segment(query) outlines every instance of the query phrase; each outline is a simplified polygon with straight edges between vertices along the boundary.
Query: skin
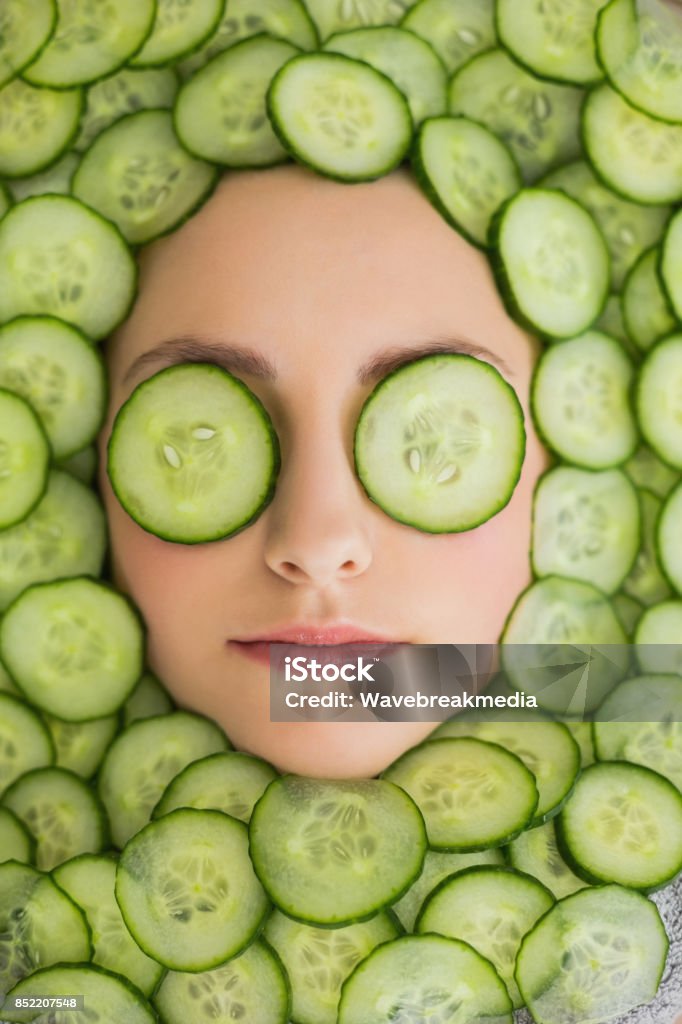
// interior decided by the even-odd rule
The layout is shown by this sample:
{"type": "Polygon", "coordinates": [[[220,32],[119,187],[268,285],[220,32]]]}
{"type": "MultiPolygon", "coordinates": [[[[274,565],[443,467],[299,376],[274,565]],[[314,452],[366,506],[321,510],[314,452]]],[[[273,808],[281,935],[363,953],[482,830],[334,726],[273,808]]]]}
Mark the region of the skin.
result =
{"type": "Polygon", "coordinates": [[[412,643],[495,643],[514,599],[528,582],[532,490],[547,458],[528,417],[528,388],[538,345],[511,321],[503,308],[485,258],[446,224],[402,169],[376,182],[350,186],[328,181],[292,164],[274,169],[228,175],[199,213],[176,232],[142,252],[140,296],[132,314],[108,345],[111,391],[109,416],[100,440],[103,456],[113,417],[135,386],[174,358],[144,362],[124,381],[132,363],[163,341],[191,335],[245,347],[265,357],[277,371],[276,381],[234,369],[266,406],[281,442],[282,466],[273,501],[251,527],[226,540],[191,547],[162,541],[135,525],[113,497],[102,458],[101,484],[110,524],[115,581],[138,605],[148,625],[148,661],[180,704],[218,720],[237,748],[258,754],[282,769],[316,777],[373,776],[431,731],[433,723],[270,722],[268,666],[251,659],[229,641],[270,634],[294,622],[314,629],[343,622],[388,639],[412,643]],[[499,359],[526,412],[527,448],[521,478],[508,505],[487,523],[467,533],[433,536],[395,522],[367,498],[354,472],[352,445],[355,423],[373,384],[356,375],[379,355],[409,359],[426,344],[454,336],[491,351],[480,359],[499,359]]]}

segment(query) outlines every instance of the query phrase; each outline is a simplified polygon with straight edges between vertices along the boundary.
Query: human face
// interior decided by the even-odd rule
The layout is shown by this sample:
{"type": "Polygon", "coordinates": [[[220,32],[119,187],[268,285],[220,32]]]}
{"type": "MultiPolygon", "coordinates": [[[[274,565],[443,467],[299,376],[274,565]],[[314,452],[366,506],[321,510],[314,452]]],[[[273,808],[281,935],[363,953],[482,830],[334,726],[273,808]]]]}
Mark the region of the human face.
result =
{"type": "Polygon", "coordinates": [[[485,259],[442,220],[403,170],[373,183],[349,186],[323,179],[295,165],[228,175],[201,211],[178,231],[148,247],[141,257],[141,292],[133,313],[108,345],[112,401],[102,437],[102,487],[110,524],[115,580],[139,606],[148,626],[148,661],[180,704],[216,719],[237,747],[267,758],[281,769],[313,776],[373,776],[434,728],[429,723],[270,722],[266,639],[286,636],[293,642],[332,643],[360,636],[406,643],[495,643],[515,597],[528,582],[532,489],[546,459],[528,416],[529,381],[536,353],[534,342],[509,319],[500,301],[485,259]],[[444,348],[465,351],[498,365],[524,406],[528,444],[521,477],[509,504],[491,520],[468,533],[434,536],[395,522],[368,499],[355,475],[352,448],[354,427],[371,386],[398,362],[444,348]],[[255,523],[230,539],[190,547],[159,540],[136,525],[116,502],[106,477],[104,451],[114,414],[138,383],[171,362],[202,359],[223,364],[250,387],[268,410],[280,441],[282,464],[274,499],[255,523]]]}

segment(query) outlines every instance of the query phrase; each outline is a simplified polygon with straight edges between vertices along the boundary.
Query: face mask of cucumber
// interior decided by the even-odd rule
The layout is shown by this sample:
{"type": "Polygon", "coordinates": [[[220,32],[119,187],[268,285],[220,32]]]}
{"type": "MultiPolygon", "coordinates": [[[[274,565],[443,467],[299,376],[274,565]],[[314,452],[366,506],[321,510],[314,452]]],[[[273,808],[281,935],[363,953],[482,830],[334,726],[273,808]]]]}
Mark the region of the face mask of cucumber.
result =
{"type": "Polygon", "coordinates": [[[101,7],[7,0],[0,17],[0,659],[0,920],[0,989],[3,1020],[87,1019],[68,999],[83,994],[88,1020],[358,1023],[512,1021],[512,1007],[541,1024],[579,1024],[602,1019],[673,1022],[682,928],[664,888],[682,867],[680,745],[682,542],[682,328],[682,20],[674,5],[656,0],[577,0],[570,15],[508,0],[332,4],[327,0],[210,0],[177,8],[160,0],[101,7]],[[428,739],[425,723],[270,723],[267,703],[268,643],[491,642],[642,644],[632,678],[606,700],[638,701],[642,689],[669,708],[667,725],[527,723],[450,721],[428,739]],[[100,483],[107,508],[115,591],[103,574],[106,522],[92,483],[100,428],[100,483]],[[95,343],[107,337],[108,380],[95,343]],[[144,666],[154,667],[183,711],[144,666]],[[670,980],[657,991],[667,957],[670,980]]]}

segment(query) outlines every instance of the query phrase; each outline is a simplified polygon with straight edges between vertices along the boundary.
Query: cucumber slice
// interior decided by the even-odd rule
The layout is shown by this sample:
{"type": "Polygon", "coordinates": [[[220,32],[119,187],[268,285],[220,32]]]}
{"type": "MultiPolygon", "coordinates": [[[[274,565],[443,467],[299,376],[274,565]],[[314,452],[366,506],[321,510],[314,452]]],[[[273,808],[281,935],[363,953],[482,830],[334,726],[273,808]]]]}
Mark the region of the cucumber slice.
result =
{"type": "Polygon", "coordinates": [[[21,698],[21,692],[15,685],[1,661],[0,662],[0,693],[8,693],[13,696],[21,698]]]}
{"type": "Polygon", "coordinates": [[[612,287],[615,292],[622,288],[626,275],[643,251],[660,240],[671,212],[668,206],[654,207],[650,206],[644,207],[623,198],[600,182],[587,162],[581,160],[556,169],[542,179],[542,187],[562,190],[582,204],[594,218],[603,233],[611,257],[612,287]]]}
{"type": "Polygon", "coordinates": [[[301,50],[315,50],[318,46],[318,39],[316,30],[306,7],[301,0],[231,0],[215,32],[201,48],[178,64],[178,70],[185,81],[213,58],[241,40],[263,33],[285,40],[301,50]]]}
{"type": "Polygon", "coordinates": [[[538,793],[533,775],[518,757],[495,744],[471,737],[430,740],[406,752],[383,773],[383,777],[402,787],[413,799],[424,816],[429,844],[432,849],[466,852],[503,845],[524,830],[534,818],[538,802],[538,793]]]}
{"type": "Polygon", "coordinates": [[[404,936],[381,945],[358,965],[343,985],[339,1009],[338,1024],[385,1024],[432,1019],[457,1024],[512,1024],[511,1004],[506,988],[491,964],[466,943],[436,935],[404,936]]]}
{"type": "Polygon", "coordinates": [[[540,917],[554,905],[554,898],[548,889],[537,880],[512,868],[476,866],[464,870],[440,883],[424,904],[416,923],[417,933],[433,932],[469,943],[476,951],[490,961],[505,984],[514,1008],[520,1008],[524,1003],[513,977],[516,958],[522,939],[540,917]]]}
{"type": "Polygon", "coordinates": [[[100,355],[84,335],[74,328],[53,317],[19,317],[0,328],[0,387],[9,388],[27,400],[41,418],[55,458],[65,458],[94,441],[103,420],[106,406],[106,382],[104,365],[100,355]]]}
{"type": "Polygon", "coordinates": [[[563,723],[549,721],[521,722],[465,722],[454,718],[439,731],[439,737],[468,736],[499,745],[518,757],[534,776],[538,794],[538,802],[534,816],[529,827],[533,828],[555,816],[568,798],[580,769],[580,749],[563,723]]]}
{"type": "Polygon", "coordinates": [[[257,941],[237,958],[210,971],[197,973],[167,972],[153,1000],[164,1024],[213,1024],[217,1021],[245,1020],[250,1024],[285,1024],[289,1020],[290,997],[288,980],[279,960],[267,944],[257,941]]]}
{"type": "Polygon", "coordinates": [[[265,925],[264,936],[280,957],[288,975],[292,991],[291,1017],[299,1024],[336,1024],[342,984],[357,964],[363,960],[380,944],[397,938],[402,932],[393,917],[387,913],[380,913],[368,921],[339,928],[318,928],[295,921],[275,909],[265,925]]]}
{"type": "Polygon", "coordinates": [[[225,11],[225,0],[157,0],[154,19],[151,31],[145,39],[144,44],[134,55],[129,62],[132,67],[151,67],[166,64],[176,60],[203,44],[215,31],[225,11]]]}
{"type": "Polygon", "coordinates": [[[504,865],[504,856],[498,848],[467,853],[456,853],[427,850],[421,874],[401,899],[391,908],[407,932],[412,932],[419,912],[426,898],[444,878],[464,869],[476,865],[504,865]]]}
{"type": "Polygon", "coordinates": [[[198,157],[232,167],[259,167],[281,162],[287,154],[274,132],[266,112],[265,96],[271,81],[279,68],[299,52],[295,46],[283,40],[260,35],[236,44],[214,58],[187,81],[180,90],[174,110],[174,125],[179,138],[185,148],[198,157]]]}
{"type": "Polygon", "coordinates": [[[666,576],[678,593],[682,595],[682,482],[676,486],[667,498],[661,509],[656,530],[657,548],[661,567],[666,576]]]}
{"type": "Polygon", "coordinates": [[[682,870],[682,794],[663,776],[641,765],[615,761],[594,764],[585,770],[579,778],[571,798],[557,819],[557,837],[560,850],[575,872],[590,882],[612,882],[632,888],[650,891],[663,887],[682,870]]]}
{"type": "Polygon", "coordinates": [[[12,197],[4,183],[0,182],[0,218],[1,220],[12,204],[12,197]]]}
{"type": "Polygon", "coordinates": [[[267,93],[267,111],[275,131],[283,145],[298,161],[331,178],[352,182],[371,180],[389,173],[404,159],[411,143],[413,125],[407,101],[390,79],[370,66],[342,54],[318,53],[293,57],[273,78],[267,93]]]}
{"type": "Polygon", "coordinates": [[[386,26],[396,24],[413,5],[416,0],[348,0],[344,3],[340,3],[336,0],[307,0],[306,5],[318,29],[321,40],[325,40],[334,33],[372,25],[386,26]]]}
{"type": "Polygon", "coordinates": [[[675,5],[655,0],[611,0],[600,14],[596,36],[599,59],[613,87],[617,89],[631,105],[656,118],[672,122],[682,123],[682,19],[675,5]]]}
{"type": "Polygon", "coordinates": [[[383,779],[339,781],[286,776],[272,782],[255,807],[249,826],[250,853],[257,874],[273,902],[290,917],[311,924],[334,927],[368,919],[403,895],[421,869],[427,844],[422,817],[407,793],[383,779]]]}
{"type": "Polygon", "coordinates": [[[55,745],[57,765],[70,770],[85,779],[90,779],[98,769],[106,751],[113,740],[119,728],[119,718],[116,714],[84,722],[66,722],[49,715],[43,715],[55,745]]]}
{"type": "Polygon", "coordinates": [[[171,366],[139,385],[117,413],[108,446],[108,472],[114,492],[124,509],[144,529],[164,539],[187,544],[202,543],[227,537],[251,524],[272,499],[279,462],[279,446],[269,416],[257,397],[239,380],[220,367],[204,364],[171,366]]]}
{"type": "Polygon", "coordinates": [[[679,718],[682,704],[682,677],[677,674],[654,674],[634,677],[620,684],[604,702],[599,711],[599,720],[592,723],[595,748],[599,761],[625,761],[646,766],[668,779],[682,791],[682,723],[679,718]]]}
{"type": "Polygon", "coordinates": [[[682,600],[667,600],[659,603],[643,611],[634,634],[634,642],[637,646],[636,657],[642,671],[646,673],[675,673],[682,676],[682,647],[678,639],[682,636],[682,600]]]}
{"type": "Polygon", "coordinates": [[[114,843],[120,848],[148,822],[153,808],[172,779],[191,762],[229,747],[227,739],[215,723],[198,715],[182,711],[170,713],[137,721],[123,731],[113,742],[105,756],[99,775],[98,783],[99,791],[109,815],[114,843]]]}
{"type": "Polygon", "coordinates": [[[279,776],[270,764],[250,754],[234,751],[218,752],[193,762],[172,779],[153,811],[152,817],[156,818],[180,807],[189,807],[220,810],[248,824],[255,804],[271,781],[279,776]]]}
{"type": "Polygon", "coordinates": [[[618,589],[632,568],[639,550],[641,537],[640,508],[636,488],[621,470],[588,471],[566,466],[558,466],[548,471],[540,480],[535,490],[533,511],[532,566],[536,576],[558,575],[585,581],[610,594],[618,589]]]}
{"type": "Polygon", "coordinates": [[[582,110],[582,126],[584,147],[588,158],[598,176],[610,187],[627,199],[645,204],[666,204],[682,200],[682,126],[666,124],[652,118],[633,108],[609,85],[605,84],[592,90],[588,95],[582,110]]]}
{"type": "Polygon", "coordinates": [[[579,891],[560,901],[535,926],[523,941],[517,961],[516,978],[522,994],[537,1024],[584,1024],[613,1018],[651,1000],[656,992],[664,968],[668,946],[665,930],[656,906],[640,894],[614,885],[579,891]]]}
{"type": "Polygon", "coordinates": [[[474,57],[454,74],[449,87],[449,113],[462,114],[485,125],[507,144],[516,158],[527,183],[531,183],[555,165],[580,156],[579,120],[583,91],[577,88],[543,81],[523,69],[502,49],[494,49],[474,57]]]}
{"type": "Polygon", "coordinates": [[[634,366],[620,344],[614,339],[597,331],[589,331],[579,336],[550,347],[543,352],[535,368],[531,386],[531,408],[537,428],[545,443],[563,459],[590,470],[607,469],[621,465],[635,452],[639,439],[630,394],[634,373],[634,366]]]}
{"type": "Polygon", "coordinates": [[[682,471],[682,332],[660,340],[650,351],[643,362],[638,375],[635,397],[636,411],[642,434],[655,453],[667,464],[682,471]]]}
{"type": "Polygon", "coordinates": [[[158,680],[151,672],[145,672],[138,682],[134,690],[123,707],[123,725],[126,727],[135,721],[149,717],[166,714],[172,711],[174,707],[171,697],[158,680]]]}
{"type": "Polygon", "coordinates": [[[663,242],[660,263],[661,279],[670,307],[677,317],[682,320],[682,300],[681,296],[682,288],[682,217],[678,211],[671,219],[663,242]]]}
{"type": "Polygon", "coordinates": [[[98,135],[121,117],[141,109],[169,108],[173,107],[179,84],[177,75],[172,68],[152,69],[134,69],[127,67],[91,85],[87,90],[86,105],[74,147],[81,152],[86,151],[98,135]]]}
{"type": "Polygon", "coordinates": [[[144,640],[140,619],[127,599],[107,586],[86,577],[36,584],[25,590],[6,612],[0,627],[0,647],[3,659],[18,685],[37,706],[55,716],[74,722],[103,717],[117,710],[131,691],[140,675],[144,640]],[[25,637],[34,637],[32,645],[25,644],[25,637]]]}
{"type": "Polygon", "coordinates": [[[55,761],[55,747],[48,730],[42,720],[33,709],[9,693],[0,692],[0,794],[25,773],[35,768],[53,765],[55,761]]]}
{"type": "MultiPolygon", "coordinates": [[[[0,531],[22,522],[36,506],[44,495],[47,485],[50,457],[50,446],[41,422],[31,406],[24,398],[12,391],[0,387],[0,531]]],[[[0,384],[4,383],[0,372],[0,384]]]]}
{"type": "Polygon", "coordinates": [[[255,937],[270,909],[266,895],[254,873],[249,854],[247,827],[217,810],[178,809],[145,827],[125,845],[117,867],[115,895],[127,927],[141,949],[160,963],[174,970],[195,972],[209,970],[242,952],[255,937]]]}
{"type": "Polygon", "coordinates": [[[632,456],[622,467],[638,488],[645,488],[651,491],[659,498],[665,497],[672,489],[678,481],[678,474],[658,458],[651,449],[642,444],[632,456]]]}
{"type": "Polygon", "coordinates": [[[112,6],[87,0],[58,0],[58,19],[55,31],[37,59],[22,71],[23,77],[35,85],[60,88],[88,83],[109,74],[126,62],[141,45],[150,31],[156,5],[153,0],[119,0],[112,6]]]}
{"type": "Polygon", "coordinates": [[[447,78],[446,71],[441,61],[430,46],[418,36],[403,28],[377,26],[334,34],[324,44],[323,51],[340,53],[352,58],[363,61],[390,78],[407,99],[414,125],[418,126],[426,118],[445,114],[447,103],[447,78]]]}
{"type": "MultiPolygon", "coordinates": [[[[25,976],[33,974],[39,967],[61,962],[88,960],[92,951],[89,932],[84,915],[68,896],[60,890],[50,877],[27,865],[11,861],[0,865],[0,999],[25,976]]],[[[2,1011],[5,1020],[10,1011],[5,1001],[2,1011]]]]}
{"type": "Polygon", "coordinates": [[[402,17],[401,27],[409,29],[428,42],[439,56],[451,74],[479,53],[496,46],[493,0],[458,0],[457,4],[449,0],[420,0],[402,17]]]}
{"type": "Polygon", "coordinates": [[[52,35],[57,19],[57,9],[56,0],[32,0],[30,17],[26,17],[26,7],[25,0],[4,0],[0,14],[0,86],[4,85],[33,60],[52,35]]]}
{"type": "Polygon", "coordinates": [[[643,531],[641,548],[632,571],[623,584],[624,592],[648,607],[668,598],[672,592],[669,584],[662,571],[656,534],[662,504],[661,499],[651,492],[640,487],[638,491],[639,496],[643,531]]]}
{"type": "Polygon", "coordinates": [[[37,196],[47,193],[69,195],[71,180],[80,159],[79,155],[73,150],[68,150],[58,160],[43,171],[29,176],[13,179],[7,183],[12,197],[17,203],[32,196],[37,196]]]}
{"type": "Polygon", "coordinates": [[[442,533],[473,529],[500,511],[508,502],[519,479],[525,451],[525,435],[522,409],[513,389],[492,365],[467,355],[440,355],[421,358],[388,375],[377,385],[364,404],[355,431],[354,447],[356,471],[369,497],[393,518],[425,532],[442,533]]]}
{"type": "Polygon", "coordinates": [[[500,641],[502,666],[514,687],[535,696],[540,707],[564,715],[582,716],[596,708],[617,682],[623,678],[629,667],[629,652],[626,646],[626,634],[607,596],[589,584],[556,576],[549,576],[532,584],[520,595],[509,616],[500,641]]]}
{"type": "Polygon", "coordinates": [[[15,813],[30,831],[36,842],[36,864],[38,868],[47,871],[67,860],[85,852],[98,853],[108,844],[108,824],[104,808],[96,794],[81,778],[69,770],[57,767],[42,767],[26,772],[9,787],[2,797],[3,804],[15,813]]]}
{"type": "Polygon", "coordinates": [[[28,1000],[30,1007],[47,992],[52,996],[73,996],[76,992],[83,996],[86,1010],[74,1013],[73,1008],[35,1017],[35,1009],[11,1009],[6,1005],[2,1012],[10,1024],[23,1024],[30,1021],[36,1024],[46,1024],[54,1019],[55,1024],[80,1024],[80,1020],[95,1024],[107,1024],[111,1021],[124,1021],[128,1024],[155,1024],[156,1018],[149,1004],[135,986],[119,975],[90,964],[76,964],[72,966],[61,963],[53,966],[37,970],[13,989],[9,996],[11,1000],[28,1000]]]}
{"type": "Polygon", "coordinates": [[[130,243],[140,245],[174,229],[199,207],[216,183],[217,169],[191,157],[180,144],[173,129],[171,112],[164,110],[142,110],[122,118],[100,133],[82,158],[72,182],[73,194],[115,224],[130,243]]]}
{"type": "Polygon", "coordinates": [[[595,759],[592,741],[591,725],[590,721],[573,720],[569,718],[565,718],[561,721],[568,729],[579,747],[581,758],[581,767],[584,768],[593,763],[595,759]]]}
{"type": "Polygon", "coordinates": [[[17,78],[0,89],[0,174],[10,178],[35,174],[51,164],[68,148],[76,134],[83,105],[83,96],[80,90],[56,90],[36,88],[17,78]]]}
{"type": "Polygon", "coordinates": [[[594,36],[598,13],[608,0],[565,0],[559,5],[545,5],[534,0],[496,0],[496,27],[501,42],[521,64],[538,76],[578,84],[591,84],[603,78],[603,72],[597,61],[594,36]]]}
{"type": "Polygon", "coordinates": [[[669,303],[664,292],[658,270],[661,252],[659,247],[654,247],[644,252],[632,268],[626,279],[622,299],[624,320],[628,335],[640,351],[646,351],[660,338],[672,332],[676,325],[669,303]]]}
{"type": "Polygon", "coordinates": [[[95,340],[110,333],[126,315],[134,297],[137,277],[136,265],[122,237],[115,226],[75,199],[66,196],[44,195],[27,199],[11,208],[0,222],[0,320],[7,321],[20,314],[50,314],[72,323],[95,340]]]}
{"type": "Polygon", "coordinates": [[[510,843],[506,850],[510,864],[519,871],[527,873],[541,883],[558,899],[562,898],[586,887],[585,881],[574,874],[560,855],[557,844],[554,821],[549,821],[539,827],[528,829],[510,843]]]}
{"type": "Polygon", "coordinates": [[[125,925],[114,894],[117,863],[113,858],[85,853],[61,864],[53,870],[52,876],[58,885],[84,912],[92,935],[93,951],[93,963],[115,972],[133,982],[145,996],[149,996],[158,983],[163,973],[162,966],[144,954],[134,941],[125,925]]]}
{"type": "Polygon", "coordinates": [[[23,823],[9,808],[0,807],[0,863],[13,860],[28,864],[33,864],[35,860],[35,841],[30,833],[23,823]]]}
{"type": "Polygon", "coordinates": [[[106,527],[102,506],[95,494],[88,488],[65,472],[54,470],[49,473],[47,491],[32,513],[18,525],[0,532],[0,610],[4,610],[30,584],[85,574],[96,575],[101,571],[106,545],[106,527]]]}
{"type": "Polygon", "coordinates": [[[642,353],[630,339],[626,330],[621,307],[621,296],[617,294],[610,294],[607,299],[603,312],[594,324],[595,329],[616,338],[633,361],[637,363],[642,353]]]}
{"type": "Polygon", "coordinates": [[[610,272],[608,251],[602,235],[591,216],[574,200],[558,190],[524,189],[503,204],[493,219],[490,231],[493,265],[500,291],[512,315],[532,330],[557,338],[568,338],[586,329],[602,311],[609,289],[610,272]]]}
{"type": "Polygon", "coordinates": [[[444,218],[476,245],[486,246],[492,216],[503,202],[521,188],[520,170],[508,147],[485,127],[464,117],[439,117],[429,119],[420,127],[412,153],[412,167],[426,195],[444,218]]]}

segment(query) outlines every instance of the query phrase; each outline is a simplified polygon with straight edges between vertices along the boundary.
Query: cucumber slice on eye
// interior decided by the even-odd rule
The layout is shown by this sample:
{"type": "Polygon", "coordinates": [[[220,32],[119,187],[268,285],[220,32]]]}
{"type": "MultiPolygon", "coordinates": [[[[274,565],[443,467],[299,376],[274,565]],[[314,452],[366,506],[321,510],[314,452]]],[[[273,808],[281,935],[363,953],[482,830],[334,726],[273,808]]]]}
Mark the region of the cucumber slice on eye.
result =
{"type": "Polygon", "coordinates": [[[32,0],[29,18],[27,17],[26,0],[4,0],[0,12],[0,87],[11,79],[33,60],[52,35],[57,19],[57,7],[56,0],[32,0]]]}
{"type": "Polygon", "coordinates": [[[425,818],[429,844],[432,849],[464,852],[501,846],[522,832],[534,818],[538,802],[538,793],[534,777],[520,758],[495,744],[467,737],[430,740],[404,754],[383,773],[383,777],[402,787],[414,800],[425,818]]]}
{"type": "Polygon", "coordinates": [[[270,909],[266,894],[255,875],[249,855],[247,828],[244,824],[218,811],[190,809],[179,809],[146,826],[126,844],[118,863],[115,894],[126,925],[141,949],[159,962],[174,970],[195,972],[209,970],[237,955],[249,945],[261,927],[270,909]]]}
{"type": "Polygon", "coordinates": [[[363,62],[339,54],[319,53],[300,55],[287,62],[274,77],[267,92],[267,109],[274,128],[282,143],[298,161],[331,178],[349,182],[371,180],[387,174],[397,166],[406,155],[411,142],[413,126],[407,100],[389,78],[363,62]]]}
{"type": "Polygon", "coordinates": [[[422,868],[426,844],[423,818],[410,797],[397,786],[382,779],[337,781],[286,776],[271,783],[255,807],[249,826],[251,856],[257,874],[274,903],[289,916],[306,923],[335,927],[368,919],[403,895],[422,868]]]}
{"type": "Polygon", "coordinates": [[[266,943],[256,941],[238,957],[210,971],[196,973],[167,971],[152,1000],[160,1014],[163,1024],[214,1024],[221,1022],[243,1021],[247,1024],[285,1024],[290,1018],[290,1001],[289,982],[277,956],[266,943]]]}
{"type": "Polygon", "coordinates": [[[381,945],[359,964],[343,985],[339,1009],[338,1024],[398,1024],[421,1021],[441,1021],[450,1024],[512,1024],[512,1006],[505,986],[490,962],[475,951],[468,943],[433,934],[402,937],[381,945]]]}
{"type": "Polygon", "coordinates": [[[628,102],[653,117],[670,122],[682,123],[682,17],[676,5],[656,0],[613,0],[603,8],[598,21],[596,40],[600,61],[613,87],[622,93],[628,102]]]}
{"type": "Polygon", "coordinates": [[[180,91],[174,110],[174,126],[184,147],[198,157],[232,167],[263,167],[286,159],[286,153],[274,132],[267,115],[265,99],[268,87],[277,70],[300,51],[286,40],[259,35],[236,44],[214,58],[187,81],[180,91]]]}
{"type": "Polygon", "coordinates": [[[491,962],[506,985],[515,1009],[524,1003],[513,977],[515,961],[522,939],[539,918],[553,906],[554,898],[547,888],[534,878],[510,868],[476,866],[464,870],[440,883],[424,904],[416,924],[417,933],[433,932],[469,943],[474,949],[491,962]]]}
{"type": "Polygon", "coordinates": [[[493,250],[493,268],[496,273],[498,285],[512,315],[532,330],[556,338],[569,338],[587,329],[599,315],[606,303],[610,281],[610,261],[604,238],[590,214],[575,200],[558,190],[531,188],[521,191],[504,203],[495,216],[490,231],[490,244],[493,250]]]}
{"type": "Polygon", "coordinates": [[[0,629],[0,647],[3,660],[23,692],[40,708],[67,721],[82,721],[106,716],[119,708],[134,686],[141,672],[144,635],[139,617],[127,599],[107,586],[86,577],[36,584],[26,589],[5,613],[0,629]],[[26,643],[26,636],[34,639],[30,645],[26,643]]]}
{"type": "Polygon", "coordinates": [[[668,943],[664,927],[656,906],[640,894],[613,884],[593,889],[584,889],[558,902],[535,926],[524,939],[517,959],[516,980],[535,1021],[539,1024],[583,1024],[611,1019],[651,1000],[655,994],[665,965],[668,943]]]}
{"type": "Polygon", "coordinates": [[[116,415],[108,447],[108,472],[114,492],[124,509],[142,528],[164,539],[187,544],[202,543],[227,537],[251,524],[271,500],[279,464],[279,446],[269,416],[259,400],[241,381],[216,366],[195,364],[169,367],[138,386],[116,415]]]}
{"type": "Polygon", "coordinates": [[[42,425],[31,406],[19,395],[0,387],[0,531],[13,526],[25,519],[38,503],[45,492],[47,484],[50,455],[50,447],[42,425]]]}
{"type": "Polygon", "coordinates": [[[140,47],[151,28],[156,5],[153,0],[118,0],[112,5],[96,0],[58,0],[58,17],[56,29],[37,59],[23,71],[23,76],[33,84],[59,88],[88,83],[109,74],[124,63],[140,47]]]}
{"type": "Polygon", "coordinates": [[[55,195],[43,195],[29,198],[11,208],[0,222],[0,321],[7,321],[20,314],[50,314],[72,323],[94,339],[105,337],[126,315],[135,294],[137,275],[136,264],[123,238],[114,225],[74,198],[55,195]]]}
{"type": "Polygon", "coordinates": [[[458,532],[475,528],[501,510],[510,499],[520,475],[525,449],[523,413],[515,392],[493,366],[467,355],[438,355],[417,360],[384,377],[366,400],[356,426],[354,446],[356,471],[370,499],[398,521],[430,533],[458,532]]]}
{"type": "Polygon", "coordinates": [[[217,168],[194,158],[181,146],[173,130],[171,113],[167,110],[142,110],[121,118],[99,134],[83,157],[72,181],[73,194],[116,225],[129,243],[140,245],[174,229],[200,205],[217,181],[217,168]]]}
{"type": "Polygon", "coordinates": [[[83,105],[83,96],[81,90],[55,90],[32,87],[18,77],[0,89],[0,174],[9,178],[16,178],[34,174],[53,163],[68,148],[76,134],[83,105]]]}
{"type": "Polygon", "coordinates": [[[589,882],[611,882],[646,891],[659,889],[675,878],[682,869],[682,795],[668,779],[646,767],[622,761],[592,764],[581,775],[570,799],[557,819],[557,837],[560,850],[574,871],[589,882]]]}

